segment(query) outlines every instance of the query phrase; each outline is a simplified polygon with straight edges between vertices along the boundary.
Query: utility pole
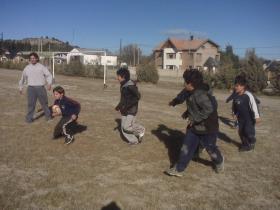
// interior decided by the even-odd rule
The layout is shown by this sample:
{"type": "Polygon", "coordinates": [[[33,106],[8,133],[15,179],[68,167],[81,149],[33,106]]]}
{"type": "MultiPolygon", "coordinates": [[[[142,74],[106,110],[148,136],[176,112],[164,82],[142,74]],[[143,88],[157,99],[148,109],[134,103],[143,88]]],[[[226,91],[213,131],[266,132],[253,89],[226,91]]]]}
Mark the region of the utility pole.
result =
{"type": "Polygon", "coordinates": [[[137,51],[138,59],[138,64],[137,62],[138,66],[140,62],[140,49],[137,45],[137,47],[138,53],[137,51]]]}
{"type": "Polygon", "coordinates": [[[135,45],[137,44],[133,44],[133,64],[135,67],[135,47],[136,49],[135,45]]]}
{"type": "Polygon", "coordinates": [[[122,39],[120,39],[120,43],[119,56],[120,58],[122,55],[122,39]]]}
{"type": "Polygon", "coordinates": [[[3,31],[1,34],[1,41],[0,46],[0,50],[2,50],[3,44],[3,31]]]}
{"type": "Polygon", "coordinates": [[[40,50],[40,38],[38,38],[38,50],[37,50],[39,54],[40,50]]]}

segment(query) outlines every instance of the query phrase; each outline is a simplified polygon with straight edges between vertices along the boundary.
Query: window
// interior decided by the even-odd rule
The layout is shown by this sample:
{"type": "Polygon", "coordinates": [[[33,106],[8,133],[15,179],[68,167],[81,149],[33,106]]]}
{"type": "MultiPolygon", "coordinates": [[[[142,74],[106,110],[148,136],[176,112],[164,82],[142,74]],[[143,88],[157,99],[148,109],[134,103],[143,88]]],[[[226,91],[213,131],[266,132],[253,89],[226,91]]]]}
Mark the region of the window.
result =
{"type": "Polygon", "coordinates": [[[175,66],[173,65],[166,65],[166,69],[173,70],[175,66]]]}
{"type": "Polygon", "coordinates": [[[196,56],[196,62],[201,62],[202,60],[202,54],[201,53],[197,53],[196,56]]]}
{"type": "Polygon", "coordinates": [[[182,53],[179,53],[179,59],[182,60],[182,53]]]}
{"type": "Polygon", "coordinates": [[[167,58],[168,59],[176,59],[176,54],[174,53],[168,53],[166,54],[167,58]]]}
{"type": "Polygon", "coordinates": [[[216,55],[215,58],[216,61],[219,61],[220,60],[220,56],[218,55],[216,55]]]}
{"type": "Polygon", "coordinates": [[[189,53],[190,59],[193,59],[194,55],[193,53],[189,53]]]}

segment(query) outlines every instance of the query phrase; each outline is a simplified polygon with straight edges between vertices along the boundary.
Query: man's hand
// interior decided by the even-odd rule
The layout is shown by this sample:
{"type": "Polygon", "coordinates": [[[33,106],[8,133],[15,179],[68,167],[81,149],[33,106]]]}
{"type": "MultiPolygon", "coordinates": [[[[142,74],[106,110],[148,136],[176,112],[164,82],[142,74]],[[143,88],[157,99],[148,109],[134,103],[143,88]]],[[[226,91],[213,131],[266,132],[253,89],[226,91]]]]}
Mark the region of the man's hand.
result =
{"type": "Polygon", "coordinates": [[[261,120],[260,118],[256,118],[255,120],[257,125],[258,124],[262,121],[261,120]]]}
{"type": "Polygon", "coordinates": [[[47,85],[47,90],[50,91],[51,89],[51,85],[47,85]]]}
{"type": "Polygon", "coordinates": [[[72,120],[76,120],[77,119],[77,115],[73,114],[71,117],[72,120]]]}

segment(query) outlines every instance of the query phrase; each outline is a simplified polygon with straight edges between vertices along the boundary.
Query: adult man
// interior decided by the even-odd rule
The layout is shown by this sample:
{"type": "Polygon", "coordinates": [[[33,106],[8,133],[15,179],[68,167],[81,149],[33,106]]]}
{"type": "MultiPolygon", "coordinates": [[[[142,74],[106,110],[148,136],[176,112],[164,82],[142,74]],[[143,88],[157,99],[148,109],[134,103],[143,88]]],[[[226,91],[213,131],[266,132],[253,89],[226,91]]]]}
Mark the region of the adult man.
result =
{"type": "Polygon", "coordinates": [[[26,117],[26,122],[28,123],[32,123],[33,121],[33,115],[34,113],[37,100],[38,98],[41,105],[45,115],[46,119],[47,120],[51,119],[51,115],[50,111],[48,107],[48,99],[46,90],[44,86],[47,81],[47,89],[51,91],[52,77],[52,76],[46,67],[39,63],[39,58],[38,54],[33,52],[29,56],[30,64],[27,65],[24,69],[21,78],[19,82],[19,88],[20,94],[22,94],[23,86],[26,82],[28,86],[27,90],[28,108],[28,109],[26,117]]]}

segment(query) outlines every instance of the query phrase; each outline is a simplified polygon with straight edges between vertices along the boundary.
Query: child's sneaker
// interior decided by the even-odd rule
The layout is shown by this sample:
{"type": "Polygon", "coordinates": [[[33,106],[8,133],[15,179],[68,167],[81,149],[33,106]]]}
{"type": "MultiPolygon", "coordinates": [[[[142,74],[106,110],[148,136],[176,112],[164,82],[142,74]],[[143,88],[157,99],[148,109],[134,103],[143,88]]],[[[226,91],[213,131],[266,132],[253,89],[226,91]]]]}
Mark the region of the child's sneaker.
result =
{"type": "Polygon", "coordinates": [[[222,155],[222,162],[220,164],[216,164],[215,167],[215,171],[216,173],[220,173],[224,171],[224,158],[222,155]]]}
{"type": "Polygon", "coordinates": [[[67,145],[73,142],[74,140],[74,136],[70,135],[66,137],[65,138],[65,144],[67,145]]]}
{"type": "Polygon", "coordinates": [[[177,171],[176,167],[173,167],[165,171],[166,174],[170,176],[182,177],[183,176],[183,172],[181,172],[177,171]]]}
{"type": "Polygon", "coordinates": [[[141,143],[143,141],[144,133],[144,132],[140,134],[138,138],[139,143],[141,143]]]}
{"type": "Polygon", "coordinates": [[[239,149],[239,152],[245,152],[252,151],[254,148],[254,144],[252,145],[241,145],[239,149]]]}
{"type": "Polygon", "coordinates": [[[128,145],[134,146],[132,145],[137,145],[141,142],[128,142],[128,145]]]}

